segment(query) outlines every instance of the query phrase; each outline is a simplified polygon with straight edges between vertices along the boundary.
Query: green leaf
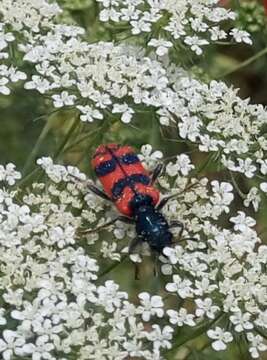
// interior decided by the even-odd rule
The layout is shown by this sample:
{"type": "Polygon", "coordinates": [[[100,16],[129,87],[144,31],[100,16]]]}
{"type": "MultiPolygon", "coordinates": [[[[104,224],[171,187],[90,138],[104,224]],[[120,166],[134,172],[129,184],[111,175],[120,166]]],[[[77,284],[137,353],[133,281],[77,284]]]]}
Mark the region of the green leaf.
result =
{"type": "Polygon", "coordinates": [[[92,4],[92,0],[62,0],[58,2],[66,9],[71,10],[82,10],[87,8],[91,6],[92,4]]]}

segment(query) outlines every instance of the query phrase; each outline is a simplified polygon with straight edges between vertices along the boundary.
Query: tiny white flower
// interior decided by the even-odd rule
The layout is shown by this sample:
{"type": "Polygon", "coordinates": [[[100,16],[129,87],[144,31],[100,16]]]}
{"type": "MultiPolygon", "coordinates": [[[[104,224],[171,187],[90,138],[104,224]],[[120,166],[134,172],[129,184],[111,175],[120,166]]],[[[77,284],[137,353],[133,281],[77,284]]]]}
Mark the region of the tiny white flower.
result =
{"type": "Polygon", "coordinates": [[[100,110],[94,109],[88,105],[84,106],[78,105],[77,108],[81,111],[82,115],[80,117],[81,121],[86,122],[92,122],[95,120],[93,119],[98,119],[102,120],[103,118],[103,114],[98,111],[100,110]]]}
{"type": "Polygon", "coordinates": [[[64,91],[59,95],[52,95],[53,103],[56,108],[60,108],[60,107],[73,105],[76,98],[76,96],[74,95],[68,95],[70,94],[66,91],[64,91]]]}
{"type": "Polygon", "coordinates": [[[10,32],[11,33],[3,33],[1,34],[0,32],[0,50],[2,50],[7,47],[9,41],[10,42],[11,42],[15,40],[15,36],[10,32]]]}
{"type": "Polygon", "coordinates": [[[44,358],[45,359],[52,359],[51,353],[50,353],[55,347],[54,343],[49,342],[49,337],[47,336],[40,336],[36,338],[35,344],[29,343],[25,344],[23,347],[23,351],[27,354],[32,354],[32,359],[37,360],[44,358]]]}
{"type": "Polygon", "coordinates": [[[10,66],[8,70],[6,72],[6,76],[8,76],[12,82],[16,82],[20,80],[24,80],[28,77],[27,76],[26,74],[22,72],[17,70],[15,67],[11,66],[10,66]]]}
{"type": "Polygon", "coordinates": [[[195,302],[197,306],[196,312],[196,316],[198,317],[202,317],[204,315],[211,319],[214,319],[215,317],[216,312],[217,312],[221,309],[217,306],[215,304],[214,306],[211,298],[205,298],[204,300],[200,299],[196,299],[195,302]]]}
{"type": "Polygon", "coordinates": [[[47,91],[51,89],[51,85],[47,79],[44,79],[37,75],[33,75],[31,81],[27,81],[24,86],[24,88],[28,90],[35,89],[41,93],[42,94],[46,93],[47,91]]]}
{"type": "Polygon", "coordinates": [[[17,179],[21,179],[21,174],[17,171],[15,170],[16,168],[14,164],[12,163],[8,163],[5,167],[1,165],[0,166],[0,181],[5,181],[11,186],[15,184],[17,179]]]}
{"type": "Polygon", "coordinates": [[[235,326],[235,331],[240,332],[253,329],[253,325],[252,322],[249,321],[251,317],[251,315],[247,312],[242,314],[241,311],[236,312],[230,316],[230,320],[235,326]]]}
{"type": "Polygon", "coordinates": [[[239,163],[237,167],[236,166],[236,171],[238,171],[245,174],[246,177],[251,178],[253,177],[257,168],[254,164],[253,166],[253,160],[249,158],[244,159],[246,160],[240,159],[238,159],[238,163],[239,163]]]}
{"type": "Polygon", "coordinates": [[[267,193],[267,182],[262,182],[260,185],[260,189],[264,192],[267,193]]]}
{"type": "Polygon", "coordinates": [[[243,42],[247,44],[252,45],[252,41],[249,33],[245,31],[237,29],[238,28],[234,28],[230,31],[230,35],[232,35],[236,42],[240,43],[243,42]]]}
{"type": "Polygon", "coordinates": [[[225,39],[227,37],[227,33],[223,30],[222,30],[217,26],[215,26],[211,28],[210,27],[209,31],[211,35],[211,40],[213,41],[222,40],[220,39],[225,39]]]}
{"type": "Polygon", "coordinates": [[[121,121],[126,124],[130,122],[132,118],[132,114],[134,113],[134,110],[129,107],[126,103],[122,104],[114,104],[113,106],[112,113],[122,113],[121,121]]]}
{"type": "Polygon", "coordinates": [[[225,350],[227,347],[227,343],[231,342],[233,339],[233,337],[231,333],[224,330],[217,326],[214,331],[211,329],[207,331],[207,333],[208,337],[214,340],[216,340],[212,342],[212,346],[214,350],[218,351],[225,350]]]}
{"type": "Polygon", "coordinates": [[[252,218],[248,216],[243,212],[242,211],[238,211],[238,213],[239,215],[235,217],[231,217],[230,220],[232,222],[235,224],[234,227],[235,230],[241,230],[239,231],[244,232],[246,231],[251,227],[255,226],[256,225],[256,221],[252,218]]]}
{"type": "Polygon", "coordinates": [[[180,297],[184,299],[188,297],[192,297],[193,295],[193,290],[191,287],[192,283],[190,280],[186,279],[182,279],[179,275],[175,274],[174,276],[173,274],[173,282],[171,283],[167,283],[166,288],[167,291],[172,292],[177,292],[177,293],[180,297]]]}
{"type": "Polygon", "coordinates": [[[116,308],[120,307],[120,305],[123,299],[127,299],[128,295],[127,293],[120,291],[118,291],[119,287],[117,284],[115,284],[113,280],[107,280],[104,286],[102,286],[102,285],[97,288],[98,298],[97,302],[105,308],[105,309],[108,313],[112,313],[116,308]]]}
{"type": "Polygon", "coordinates": [[[261,201],[261,197],[260,197],[258,188],[254,187],[252,187],[249,191],[249,192],[246,197],[246,198],[243,203],[245,207],[249,207],[251,203],[255,211],[258,211],[260,202],[261,201]]]}
{"type": "Polygon", "coordinates": [[[176,162],[178,166],[178,170],[182,173],[183,176],[187,176],[191,170],[195,168],[195,167],[192,163],[191,165],[191,161],[188,155],[186,154],[181,154],[177,156],[177,158],[176,162]]]}
{"type": "Polygon", "coordinates": [[[182,246],[181,246],[178,245],[173,248],[169,247],[165,247],[163,250],[164,255],[166,255],[171,263],[172,264],[176,264],[183,255],[184,254],[184,250],[182,246]]]}
{"type": "Polygon", "coordinates": [[[153,151],[153,149],[151,145],[150,144],[146,144],[141,147],[141,153],[139,156],[140,160],[149,168],[153,167],[163,156],[162,152],[157,150],[158,151],[153,151]]]}
{"type": "Polygon", "coordinates": [[[4,339],[0,339],[0,353],[2,353],[3,359],[6,360],[10,360],[14,357],[14,353],[16,355],[26,355],[23,352],[22,347],[25,343],[25,339],[17,334],[15,331],[13,331],[5,329],[4,331],[3,329],[2,338],[4,339]]]}
{"type": "Polygon", "coordinates": [[[199,137],[201,122],[197,116],[186,116],[184,117],[183,117],[181,123],[180,121],[178,125],[179,129],[180,135],[183,139],[189,138],[188,139],[194,142],[195,140],[196,142],[197,137],[199,137]]]}
{"type": "Polygon", "coordinates": [[[167,310],[167,313],[170,319],[169,318],[170,323],[176,325],[180,327],[184,325],[195,326],[196,324],[194,320],[194,315],[192,314],[188,314],[186,309],[184,308],[180,308],[178,312],[174,310],[167,310]]]}
{"type": "Polygon", "coordinates": [[[151,39],[148,44],[148,46],[151,46],[156,48],[156,53],[158,56],[162,56],[168,53],[168,49],[172,47],[173,46],[171,42],[170,41],[166,41],[163,39],[151,39]]]}
{"type": "Polygon", "coordinates": [[[261,335],[255,335],[252,333],[248,333],[247,336],[248,341],[250,342],[249,351],[253,359],[256,358],[258,358],[260,356],[259,351],[262,352],[267,350],[267,345],[262,341],[264,341],[261,335]]]}
{"type": "Polygon", "coordinates": [[[145,321],[149,321],[151,316],[155,315],[160,318],[164,316],[163,305],[164,305],[160,296],[150,296],[150,294],[146,292],[143,292],[138,295],[141,304],[142,305],[137,308],[137,313],[141,314],[143,320],[145,321]]]}
{"type": "Polygon", "coordinates": [[[0,79],[0,93],[4,95],[9,95],[10,93],[10,89],[6,86],[9,82],[9,80],[7,78],[3,77],[1,78],[0,79]]]}
{"type": "Polygon", "coordinates": [[[261,165],[260,172],[264,175],[266,175],[267,173],[267,160],[265,159],[266,160],[259,159],[257,162],[261,165]]]}
{"type": "Polygon", "coordinates": [[[0,326],[2,326],[6,324],[7,322],[4,316],[5,312],[5,309],[4,308],[0,308],[0,326]]]}
{"type": "Polygon", "coordinates": [[[141,33],[142,32],[150,32],[151,30],[151,23],[147,21],[146,20],[141,18],[142,19],[129,21],[132,27],[132,34],[137,35],[141,33]]]}
{"type": "Polygon", "coordinates": [[[211,182],[212,188],[212,190],[214,194],[211,198],[211,201],[214,206],[214,211],[223,211],[227,213],[229,212],[229,206],[233,200],[234,196],[232,192],[234,187],[230,184],[225,182],[220,183],[216,180],[215,180],[211,182]]]}
{"type": "Polygon", "coordinates": [[[165,348],[169,349],[171,348],[171,344],[170,340],[172,339],[172,334],[174,330],[169,326],[163,326],[165,327],[161,330],[159,326],[155,324],[151,326],[153,330],[149,333],[146,334],[148,340],[153,342],[153,345],[155,349],[165,348]]]}
{"type": "Polygon", "coordinates": [[[203,52],[201,46],[208,45],[209,43],[208,41],[204,39],[200,39],[199,37],[195,35],[196,36],[186,36],[184,41],[185,43],[186,44],[190,46],[191,50],[195,52],[197,55],[201,55],[203,52]]]}

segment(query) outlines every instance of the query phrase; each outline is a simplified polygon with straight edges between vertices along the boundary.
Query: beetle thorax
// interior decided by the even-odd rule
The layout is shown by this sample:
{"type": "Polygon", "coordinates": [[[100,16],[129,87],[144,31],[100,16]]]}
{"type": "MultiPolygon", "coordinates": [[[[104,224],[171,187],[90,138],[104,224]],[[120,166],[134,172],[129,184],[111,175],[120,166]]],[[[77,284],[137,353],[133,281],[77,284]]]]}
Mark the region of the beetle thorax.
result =
{"type": "Polygon", "coordinates": [[[169,230],[169,226],[166,220],[162,214],[156,210],[153,205],[142,205],[135,210],[136,229],[137,235],[143,239],[141,240],[148,242],[151,249],[161,253],[164,247],[172,245],[172,235],[169,230]]]}

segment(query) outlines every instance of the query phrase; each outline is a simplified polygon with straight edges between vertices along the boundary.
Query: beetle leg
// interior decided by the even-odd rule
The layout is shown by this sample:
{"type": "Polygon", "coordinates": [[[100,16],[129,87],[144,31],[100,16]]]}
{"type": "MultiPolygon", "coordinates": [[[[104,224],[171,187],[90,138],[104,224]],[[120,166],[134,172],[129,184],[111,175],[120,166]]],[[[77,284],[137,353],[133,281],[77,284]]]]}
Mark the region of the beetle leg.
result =
{"type": "MultiPolygon", "coordinates": [[[[136,237],[129,243],[129,247],[128,251],[129,255],[133,253],[134,249],[142,242],[142,238],[140,237],[136,237]]],[[[139,277],[140,271],[140,267],[138,263],[134,263],[135,273],[135,280],[140,280],[140,275],[139,277]]]]}
{"type": "Polygon", "coordinates": [[[157,254],[155,254],[154,259],[154,265],[153,272],[155,277],[158,277],[159,273],[159,255],[157,254]]]}
{"type": "Polygon", "coordinates": [[[195,241],[199,241],[199,239],[192,237],[190,237],[182,238],[182,234],[183,234],[185,227],[184,229],[184,224],[179,221],[173,221],[172,223],[171,221],[169,228],[177,227],[181,228],[180,229],[178,236],[178,241],[177,239],[176,243],[180,243],[188,240],[195,241]]]}
{"type": "Polygon", "coordinates": [[[135,248],[142,242],[142,238],[141,237],[137,237],[135,238],[129,243],[129,247],[128,252],[130,254],[132,254],[135,248]]]}
{"type": "Polygon", "coordinates": [[[175,194],[168,196],[162,199],[157,206],[157,210],[159,210],[160,211],[168,202],[170,200],[173,198],[177,197],[178,194],[175,194]]]}
{"type": "Polygon", "coordinates": [[[105,200],[113,202],[112,201],[112,199],[107,196],[104,192],[88,181],[81,181],[77,176],[71,175],[70,176],[76,180],[77,180],[82,183],[86,183],[87,187],[94,193],[98,196],[104,199],[105,200]]]}
{"type": "Polygon", "coordinates": [[[108,197],[105,193],[94,185],[92,184],[88,184],[88,187],[93,193],[102,198],[105,200],[113,202],[112,201],[112,199],[108,197]]]}
{"type": "Polygon", "coordinates": [[[84,234],[93,233],[98,231],[113,224],[117,221],[121,221],[128,224],[133,224],[135,223],[134,219],[129,218],[125,216],[119,216],[110,221],[94,229],[90,229],[78,232],[81,234],[84,234]]]}
{"type": "Polygon", "coordinates": [[[157,165],[153,171],[151,177],[150,185],[153,185],[154,183],[157,179],[161,173],[164,166],[162,163],[161,163],[157,164],[157,165]]]}
{"type": "Polygon", "coordinates": [[[178,236],[179,236],[180,239],[184,230],[184,224],[179,221],[174,221],[170,224],[169,228],[173,228],[178,227],[180,228],[180,231],[178,236]]]}
{"type": "Polygon", "coordinates": [[[135,272],[135,280],[140,280],[140,267],[138,263],[136,263],[134,264],[135,272]]]}
{"type": "Polygon", "coordinates": [[[123,222],[127,224],[135,224],[135,220],[131,218],[124,216],[119,216],[118,215],[117,220],[123,222]]]}
{"type": "Polygon", "coordinates": [[[179,240],[179,242],[190,241],[198,242],[200,240],[198,238],[190,237],[186,237],[188,238],[183,238],[179,240]]]}

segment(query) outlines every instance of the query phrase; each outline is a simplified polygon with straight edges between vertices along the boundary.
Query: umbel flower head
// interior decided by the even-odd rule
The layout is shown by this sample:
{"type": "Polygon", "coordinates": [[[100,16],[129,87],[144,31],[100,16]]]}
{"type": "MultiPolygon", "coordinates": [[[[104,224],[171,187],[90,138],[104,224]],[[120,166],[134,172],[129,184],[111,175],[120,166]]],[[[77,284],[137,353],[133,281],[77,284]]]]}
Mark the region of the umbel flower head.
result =
{"type": "MultiPolygon", "coordinates": [[[[179,205],[183,210],[180,215],[189,233],[200,236],[199,241],[189,240],[172,248],[165,248],[164,253],[169,260],[163,259],[163,268],[169,267],[166,283],[166,291],[179,299],[194,301],[194,306],[190,311],[185,308],[167,305],[159,295],[142,292],[138,295],[139,305],[129,301],[127,292],[122,290],[115,281],[102,279],[99,260],[92,254],[96,241],[106,247],[106,241],[88,234],[86,252],[79,240],[79,228],[93,228],[102,223],[108,220],[99,217],[97,213],[105,214],[102,200],[97,207],[97,198],[84,204],[86,189],[85,177],[78,169],[54,164],[50,158],[42,158],[37,161],[50,180],[50,184],[45,190],[44,183],[34,183],[30,193],[17,202],[15,191],[1,191],[1,238],[0,249],[2,256],[2,298],[4,306],[1,311],[1,323],[5,328],[0,343],[0,350],[6,360],[12,356],[52,356],[57,351],[63,351],[66,357],[73,350],[81,360],[89,354],[92,358],[96,355],[105,358],[111,352],[114,359],[127,356],[149,358],[157,358],[160,353],[171,349],[175,327],[195,327],[211,319],[218,324],[206,332],[212,340],[212,348],[217,351],[226,349],[228,343],[232,342],[235,334],[244,333],[251,342],[250,350],[254,357],[266,346],[254,329],[265,329],[266,287],[262,280],[264,276],[263,269],[267,256],[266,245],[255,246],[260,240],[248,218],[242,222],[251,226],[238,226],[232,231],[218,228],[213,222],[222,214],[228,212],[233,196],[219,208],[214,199],[230,195],[232,188],[224,183],[209,184],[207,179],[197,180],[188,173],[184,176],[182,167],[175,176],[165,176],[164,183],[175,180],[175,191],[179,194],[163,210],[169,221],[179,205]],[[233,326],[229,332],[220,325],[226,321],[233,326]],[[16,326],[9,329],[11,319],[16,326]],[[145,326],[146,321],[151,324],[151,328],[145,326]],[[187,190],[189,183],[194,184],[187,190]]],[[[108,258],[119,263],[122,253],[115,247],[109,248],[108,258]]],[[[6,182],[16,180],[18,173],[13,166],[13,180],[9,177],[6,182]]],[[[113,237],[112,227],[105,230],[113,237]]],[[[238,224],[239,216],[230,220],[238,224]]],[[[125,242],[125,237],[116,242],[125,242]]],[[[6,170],[3,166],[3,178],[6,170]]]]}

